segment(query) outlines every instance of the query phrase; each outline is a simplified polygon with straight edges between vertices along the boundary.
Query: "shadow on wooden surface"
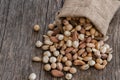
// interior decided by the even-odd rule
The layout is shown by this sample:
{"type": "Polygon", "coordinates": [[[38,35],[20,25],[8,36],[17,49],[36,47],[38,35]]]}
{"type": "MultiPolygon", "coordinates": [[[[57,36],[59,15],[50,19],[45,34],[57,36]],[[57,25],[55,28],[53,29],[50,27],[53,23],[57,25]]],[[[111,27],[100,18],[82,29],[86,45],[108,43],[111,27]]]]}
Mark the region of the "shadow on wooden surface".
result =
{"type": "MultiPolygon", "coordinates": [[[[55,13],[61,8],[63,4],[63,0],[0,0],[0,80],[28,80],[28,77],[31,72],[35,72],[37,75],[37,79],[35,80],[65,80],[60,78],[61,79],[53,78],[47,71],[46,73],[43,69],[43,65],[40,63],[33,63],[31,62],[31,58],[34,56],[40,56],[43,54],[42,53],[41,49],[35,48],[34,44],[39,38],[39,40],[43,40],[42,37],[42,35],[46,33],[48,24],[53,22],[54,21],[55,13]],[[35,24],[39,24],[41,26],[41,30],[37,33],[32,30],[34,29],[32,29],[35,24]]],[[[113,58],[112,62],[108,64],[108,65],[104,70],[100,71],[96,70],[92,68],[86,71],[82,71],[78,70],[78,73],[73,76],[75,77],[71,80],[120,80],[120,52],[120,26],[120,8],[119,10],[114,17],[110,25],[109,29],[108,34],[110,37],[109,41],[108,42],[113,48],[114,49],[113,58]]]]}

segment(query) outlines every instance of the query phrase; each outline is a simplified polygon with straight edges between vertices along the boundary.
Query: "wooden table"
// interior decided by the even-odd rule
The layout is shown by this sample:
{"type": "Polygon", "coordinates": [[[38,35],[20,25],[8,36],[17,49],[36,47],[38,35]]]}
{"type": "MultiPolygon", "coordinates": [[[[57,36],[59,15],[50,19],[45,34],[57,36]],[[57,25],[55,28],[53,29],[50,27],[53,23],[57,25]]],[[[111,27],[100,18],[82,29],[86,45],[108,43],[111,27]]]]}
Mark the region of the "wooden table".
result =
{"type": "MultiPolygon", "coordinates": [[[[34,56],[40,56],[42,55],[42,51],[40,49],[36,48],[35,47],[35,42],[38,40],[43,40],[42,35],[46,33],[47,31],[47,26],[48,24],[53,22],[54,20],[55,14],[62,6],[64,1],[62,0],[0,0],[0,80],[28,80],[28,77],[31,72],[35,72],[37,75],[37,79],[35,80],[64,80],[64,78],[56,78],[52,77],[49,73],[44,71],[43,68],[43,64],[41,63],[33,63],[30,59],[34,56]],[[33,31],[33,27],[35,24],[39,24],[41,26],[41,30],[38,33],[33,31]]],[[[108,32],[109,37],[110,35],[110,40],[109,38],[108,42],[112,47],[114,50],[113,55],[113,59],[107,66],[104,70],[99,71],[93,68],[90,68],[90,69],[86,71],[82,71],[78,70],[78,73],[73,76],[75,77],[71,80],[120,80],[120,9],[119,9],[113,19],[111,23],[108,32]]]]}

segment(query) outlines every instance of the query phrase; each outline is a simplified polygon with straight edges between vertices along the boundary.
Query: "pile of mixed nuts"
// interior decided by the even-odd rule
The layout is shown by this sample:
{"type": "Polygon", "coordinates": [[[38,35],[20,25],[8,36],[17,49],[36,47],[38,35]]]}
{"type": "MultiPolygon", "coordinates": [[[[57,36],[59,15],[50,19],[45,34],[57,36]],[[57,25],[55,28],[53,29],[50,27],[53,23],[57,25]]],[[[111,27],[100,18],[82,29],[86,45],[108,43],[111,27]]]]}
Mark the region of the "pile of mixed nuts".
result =
{"type": "MultiPolygon", "coordinates": [[[[94,26],[90,21],[90,20],[83,17],[78,17],[74,18],[69,17],[65,18],[61,18],[62,22],[62,29],[58,28],[55,23],[53,24],[49,24],[48,27],[49,29],[46,35],[43,35],[44,39],[44,42],[38,41],[35,43],[36,47],[39,47],[43,49],[41,50],[44,50],[42,59],[38,57],[33,57],[32,61],[36,61],[38,62],[42,61],[44,64],[44,68],[46,71],[50,71],[53,76],[57,77],[61,77],[65,76],[66,79],[72,79],[73,75],[74,74],[76,73],[78,69],[77,70],[75,66],[79,66],[81,70],[86,70],[90,68],[90,67],[94,67],[97,69],[103,69],[106,67],[107,63],[111,61],[112,57],[112,49],[108,44],[104,43],[106,41],[102,40],[98,40],[98,38],[103,36],[94,26]]],[[[40,29],[38,25],[35,25],[34,28],[35,31],[39,31],[39,29],[40,29]]]]}

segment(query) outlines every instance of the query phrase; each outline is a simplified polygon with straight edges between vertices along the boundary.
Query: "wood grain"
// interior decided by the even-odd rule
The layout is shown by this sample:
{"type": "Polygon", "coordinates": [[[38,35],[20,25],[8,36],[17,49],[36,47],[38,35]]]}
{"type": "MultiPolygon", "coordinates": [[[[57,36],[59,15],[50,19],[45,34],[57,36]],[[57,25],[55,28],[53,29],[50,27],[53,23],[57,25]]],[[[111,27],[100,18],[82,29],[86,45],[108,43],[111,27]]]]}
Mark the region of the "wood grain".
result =
{"type": "MultiPolygon", "coordinates": [[[[62,0],[0,0],[0,80],[28,80],[28,77],[31,72],[35,72],[37,75],[37,79],[35,80],[66,80],[63,78],[56,78],[52,77],[49,73],[44,71],[43,68],[43,64],[41,63],[33,63],[30,59],[34,56],[42,56],[42,50],[38,48],[34,48],[36,47],[34,45],[37,40],[43,40],[42,35],[46,33],[47,31],[47,26],[48,24],[53,22],[55,17],[55,13],[62,7],[64,1],[62,0]],[[35,24],[39,24],[41,26],[41,30],[38,33],[33,31],[33,29],[32,29],[35,24]]],[[[120,53],[120,27],[120,9],[119,9],[113,19],[111,23],[108,32],[109,37],[110,35],[110,40],[109,38],[108,43],[112,46],[113,50],[114,48],[113,59],[104,70],[100,71],[96,70],[93,68],[90,69],[86,71],[82,71],[78,70],[78,73],[73,76],[75,77],[71,80],[119,80],[120,78],[120,53]]]]}

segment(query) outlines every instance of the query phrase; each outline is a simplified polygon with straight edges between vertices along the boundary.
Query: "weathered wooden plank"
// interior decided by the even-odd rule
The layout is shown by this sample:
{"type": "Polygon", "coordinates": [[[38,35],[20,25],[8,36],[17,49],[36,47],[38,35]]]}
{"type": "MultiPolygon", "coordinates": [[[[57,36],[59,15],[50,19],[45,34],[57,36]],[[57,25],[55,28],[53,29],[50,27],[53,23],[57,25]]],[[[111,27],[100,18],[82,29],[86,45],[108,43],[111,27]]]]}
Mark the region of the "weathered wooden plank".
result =
{"type": "MultiPolygon", "coordinates": [[[[64,80],[64,78],[56,78],[52,77],[49,73],[44,71],[43,68],[43,64],[39,63],[32,63],[31,60],[32,57],[37,55],[38,56],[42,56],[42,51],[34,46],[34,44],[38,39],[42,41],[42,35],[46,33],[47,31],[47,26],[48,24],[53,22],[54,21],[55,13],[61,8],[63,4],[63,0],[9,0],[1,0],[0,11],[0,46],[1,44],[0,51],[1,49],[0,56],[0,80],[27,80],[29,75],[31,72],[35,72],[37,75],[37,79],[35,80],[64,80]],[[39,33],[33,31],[32,29],[35,24],[39,24],[41,27],[41,31],[37,32],[39,33]]],[[[90,69],[86,71],[82,71],[78,70],[78,73],[73,76],[75,77],[71,80],[119,80],[120,68],[120,59],[119,61],[120,55],[119,57],[120,48],[119,50],[120,44],[120,32],[119,34],[120,26],[120,8],[119,10],[112,21],[109,28],[108,34],[110,35],[110,39],[108,41],[109,44],[113,47],[114,51],[113,55],[113,59],[111,63],[110,62],[106,68],[106,69],[99,71],[93,68],[90,69]]]]}

